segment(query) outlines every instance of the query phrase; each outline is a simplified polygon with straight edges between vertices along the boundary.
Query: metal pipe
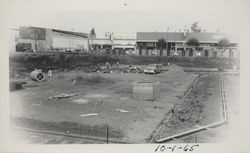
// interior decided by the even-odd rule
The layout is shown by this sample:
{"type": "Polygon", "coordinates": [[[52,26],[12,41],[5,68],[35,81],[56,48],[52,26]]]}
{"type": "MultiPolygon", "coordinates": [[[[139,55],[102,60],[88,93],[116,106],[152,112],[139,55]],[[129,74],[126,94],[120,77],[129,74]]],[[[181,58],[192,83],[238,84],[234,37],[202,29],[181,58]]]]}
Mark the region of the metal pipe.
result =
{"type": "Polygon", "coordinates": [[[221,100],[223,107],[222,105],[223,115],[223,120],[218,122],[213,123],[199,128],[194,129],[181,133],[168,137],[162,138],[163,139],[154,140],[155,142],[160,143],[172,140],[178,138],[183,137],[197,133],[202,131],[209,130],[211,128],[215,127],[220,126],[227,123],[228,122],[228,118],[226,102],[225,96],[224,85],[223,77],[220,73],[221,79],[221,100]]]}
{"type": "Polygon", "coordinates": [[[44,80],[45,79],[45,75],[40,71],[38,70],[34,70],[36,71],[32,71],[30,74],[30,77],[32,80],[39,81],[39,82],[44,80]]]}

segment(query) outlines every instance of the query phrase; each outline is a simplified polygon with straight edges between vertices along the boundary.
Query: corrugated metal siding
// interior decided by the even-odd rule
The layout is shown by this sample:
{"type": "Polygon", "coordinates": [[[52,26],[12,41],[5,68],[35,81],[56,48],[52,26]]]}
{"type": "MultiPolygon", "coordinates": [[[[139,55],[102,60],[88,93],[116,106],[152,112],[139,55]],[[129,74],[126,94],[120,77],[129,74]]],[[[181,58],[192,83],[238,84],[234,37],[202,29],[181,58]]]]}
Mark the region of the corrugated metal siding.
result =
{"type": "Polygon", "coordinates": [[[76,36],[72,36],[65,34],[54,32],[53,33],[52,41],[53,43],[53,48],[66,48],[81,49],[85,48],[86,50],[87,46],[87,39],[82,37],[76,36]]]}

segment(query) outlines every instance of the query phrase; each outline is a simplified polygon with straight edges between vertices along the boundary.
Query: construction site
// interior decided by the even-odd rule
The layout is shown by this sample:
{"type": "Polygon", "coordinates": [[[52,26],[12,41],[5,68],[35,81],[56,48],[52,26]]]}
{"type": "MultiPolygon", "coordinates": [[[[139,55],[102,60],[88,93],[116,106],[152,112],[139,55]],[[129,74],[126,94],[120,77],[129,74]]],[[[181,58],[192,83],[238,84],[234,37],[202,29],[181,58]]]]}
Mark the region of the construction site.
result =
{"type": "MultiPolygon", "coordinates": [[[[92,57],[93,62],[80,62],[76,60],[71,61],[71,55],[65,55],[70,56],[67,63],[74,62],[75,64],[66,64],[72,67],[67,67],[62,57],[57,61],[55,57],[51,55],[28,55],[30,56],[18,55],[20,56],[10,57],[10,125],[12,134],[24,143],[47,144],[64,144],[73,143],[80,144],[119,143],[123,144],[132,143],[152,143],[175,142],[213,142],[218,140],[223,137],[219,129],[224,129],[230,125],[235,125],[230,122],[231,118],[237,118],[239,113],[237,100],[231,97],[238,97],[237,91],[239,88],[239,71],[235,70],[230,70],[221,72],[218,68],[208,64],[196,66],[189,66],[193,64],[198,62],[194,61],[184,63],[182,59],[161,59],[161,69],[159,73],[151,74],[144,73],[146,68],[153,61],[146,58],[134,59],[131,57],[123,57],[131,61],[125,61],[115,57],[92,57]],[[235,96],[230,97],[225,95],[233,93],[235,96]],[[25,57],[30,60],[21,60],[25,57]],[[138,64],[142,60],[146,62],[138,64]],[[104,62],[95,62],[103,60],[104,58],[104,62]],[[47,64],[51,62],[56,62],[53,64],[47,64]],[[49,56],[50,60],[45,59],[49,56]]],[[[201,64],[209,61],[206,59],[198,59],[201,64]]]]}

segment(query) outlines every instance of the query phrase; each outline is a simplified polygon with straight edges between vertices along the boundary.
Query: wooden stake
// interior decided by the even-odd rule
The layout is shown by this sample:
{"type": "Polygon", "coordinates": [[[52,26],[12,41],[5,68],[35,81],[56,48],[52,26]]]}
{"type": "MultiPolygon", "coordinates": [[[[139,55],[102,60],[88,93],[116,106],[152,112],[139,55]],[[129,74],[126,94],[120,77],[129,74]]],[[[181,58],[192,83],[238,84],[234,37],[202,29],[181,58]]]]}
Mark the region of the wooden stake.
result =
{"type": "Polygon", "coordinates": [[[107,145],[109,142],[109,125],[107,125],[107,145]]]}

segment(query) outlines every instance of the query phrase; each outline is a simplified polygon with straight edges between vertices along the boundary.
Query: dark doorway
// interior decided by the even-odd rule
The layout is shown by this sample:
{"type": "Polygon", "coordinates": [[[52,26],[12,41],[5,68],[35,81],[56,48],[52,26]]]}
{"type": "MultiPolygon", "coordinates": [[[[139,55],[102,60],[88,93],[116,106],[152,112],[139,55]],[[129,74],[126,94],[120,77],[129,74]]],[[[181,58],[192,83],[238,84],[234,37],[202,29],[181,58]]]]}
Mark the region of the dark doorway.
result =
{"type": "Polygon", "coordinates": [[[139,51],[139,55],[142,55],[142,49],[140,47],[139,51]]]}
{"type": "Polygon", "coordinates": [[[167,50],[167,56],[170,56],[170,50],[167,50]]]}
{"type": "Polygon", "coordinates": [[[193,55],[193,50],[191,48],[189,51],[189,57],[192,57],[193,55]]]}
{"type": "Polygon", "coordinates": [[[215,51],[213,51],[213,57],[216,58],[217,56],[217,52],[215,51]]]}
{"type": "Polygon", "coordinates": [[[116,54],[116,50],[114,48],[112,51],[113,56],[114,55],[116,54]]]}
{"type": "Polygon", "coordinates": [[[205,50],[205,57],[208,57],[209,55],[209,54],[208,50],[205,50]]]}

